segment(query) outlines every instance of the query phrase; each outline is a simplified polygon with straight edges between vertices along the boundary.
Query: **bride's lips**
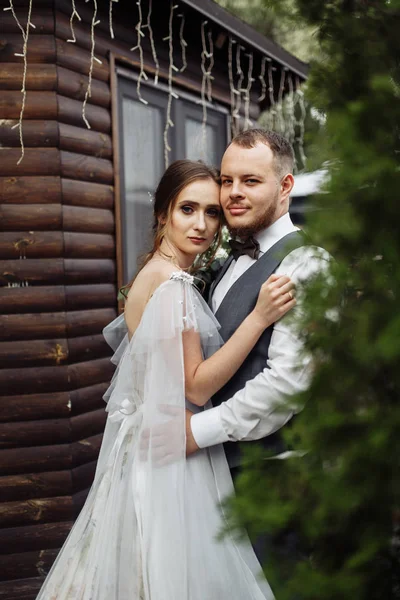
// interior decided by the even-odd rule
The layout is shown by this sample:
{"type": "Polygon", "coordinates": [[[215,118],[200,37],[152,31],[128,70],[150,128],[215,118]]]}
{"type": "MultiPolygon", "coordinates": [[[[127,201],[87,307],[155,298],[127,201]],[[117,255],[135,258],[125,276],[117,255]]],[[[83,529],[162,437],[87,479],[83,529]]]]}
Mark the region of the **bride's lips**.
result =
{"type": "Polygon", "coordinates": [[[196,237],[189,237],[189,238],[194,244],[199,245],[203,244],[206,240],[206,238],[196,237]]]}
{"type": "Polygon", "coordinates": [[[228,210],[232,216],[239,216],[244,214],[248,209],[244,207],[237,206],[231,206],[228,210]]]}

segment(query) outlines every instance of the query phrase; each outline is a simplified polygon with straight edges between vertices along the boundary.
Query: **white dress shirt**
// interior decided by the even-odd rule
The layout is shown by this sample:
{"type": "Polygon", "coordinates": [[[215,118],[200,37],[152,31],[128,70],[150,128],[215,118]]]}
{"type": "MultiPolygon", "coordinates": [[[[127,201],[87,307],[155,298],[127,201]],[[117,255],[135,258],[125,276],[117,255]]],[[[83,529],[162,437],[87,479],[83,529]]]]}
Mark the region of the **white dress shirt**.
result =
{"type": "MultiPolygon", "coordinates": [[[[301,407],[287,405],[287,397],[307,389],[311,373],[311,357],[303,352],[302,344],[296,333],[293,314],[301,310],[301,302],[299,301],[294,310],[275,323],[269,347],[267,364],[263,371],[250,381],[231,398],[219,406],[211,408],[192,416],[191,421],[192,432],[197,445],[202,448],[229,441],[247,441],[260,439],[273,433],[282,427],[301,407]]],[[[326,270],[331,256],[325,251],[312,246],[304,246],[294,250],[284,258],[276,271],[277,275],[287,275],[297,285],[304,281],[317,272],[326,270]]],[[[216,312],[228,290],[234,283],[256,260],[244,255],[233,261],[214,291],[211,308],[216,312]]],[[[260,244],[260,253],[265,253],[284,236],[298,229],[292,223],[289,214],[285,214],[265,230],[254,236],[260,244]]]]}

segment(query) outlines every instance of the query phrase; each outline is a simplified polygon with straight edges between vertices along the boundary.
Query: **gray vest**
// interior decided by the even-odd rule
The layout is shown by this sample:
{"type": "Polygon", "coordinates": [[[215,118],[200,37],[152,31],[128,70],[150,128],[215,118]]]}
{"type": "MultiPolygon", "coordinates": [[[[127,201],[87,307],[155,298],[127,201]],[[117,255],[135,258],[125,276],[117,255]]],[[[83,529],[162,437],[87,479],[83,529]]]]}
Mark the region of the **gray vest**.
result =
{"type": "MultiPolygon", "coordinates": [[[[220,334],[224,341],[228,340],[255,306],[260,288],[270,275],[275,272],[284,257],[296,248],[306,245],[306,242],[301,232],[292,232],[281,239],[256,261],[229,289],[215,315],[221,325],[220,334]]],[[[255,346],[239,369],[226,385],[212,397],[212,406],[217,406],[230,398],[250,380],[263,371],[267,366],[268,352],[273,326],[269,326],[264,332],[255,346]]],[[[234,443],[229,442],[224,445],[229,465],[232,468],[240,464],[241,447],[248,446],[255,442],[234,443]]],[[[276,432],[260,441],[266,448],[276,453],[283,452],[285,448],[280,433],[276,432]]],[[[215,288],[221,280],[232,261],[232,256],[226,262],[210,289],[210,299],[215,288]]]]}

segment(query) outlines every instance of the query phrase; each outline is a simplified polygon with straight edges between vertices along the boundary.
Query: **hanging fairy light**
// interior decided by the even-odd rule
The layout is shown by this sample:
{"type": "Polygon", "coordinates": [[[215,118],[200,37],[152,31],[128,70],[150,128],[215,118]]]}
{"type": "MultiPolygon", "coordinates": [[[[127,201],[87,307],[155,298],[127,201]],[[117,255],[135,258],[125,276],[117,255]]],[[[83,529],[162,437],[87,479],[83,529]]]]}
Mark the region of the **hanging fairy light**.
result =
{"type": "Polygon", "coordinates": [[[181,73],[185,71],[187,67],[186,49],[188,44],[184,38],[185,16],[184,14],[180,14],[177,16],[181,18],[181,20],[179,32],[182,60],[182,66],[180,69],[181,73]]]}
{"type": "Polygon", "coordinates": [[[168,85],[168,96],[166,120],[164,132],[164,152],[165,166],[167,169],[169,162],[169,153],[172,151],[168,141],[168,137],[169,127],[175,127],[171,117],[172,99],[179,97],[173,90],[172,84],[173,78],[173,72],[180,70],[174,65],[173,58],[173,18],[174,10],[179,7],[173,4],[173,0],[171,0],[170,4],[169,27],[169,35],[163,40],[168,41],[169,51],[168,85]]]}
{"type": "MultiPolygon", "coordinates": [[[[88,78],[88,85],[86,90],[84,99],[82,107],[82,117],[88,129],[92,129],[87,119],[86,114],[86,107],[88,100],[91,96],[92,88],[91,90],[93,71],[95,61],[100,64],[103,62],[95,56],[95,28],[100,22],[100,20],[97,20],[97,12],[98,8],[97,4],[97,0],[93,0],[93,14],[92,16],[90,33],[91,41],[90,64],[88,78]]],[[[89,0],[84,0],[87,2],[89,0]]]]}
{"type": "Polygon", "coordinates": [[[12,126],[12,129],[18,128],[21,148],[21,155],[17,163],[18,166],[24,158],[25,150],[23,138],[23,119],[26,103],[26,87],[27,65],[27,57],[28,43],[30,27],[35,28],[35,27],[31,21],[32,7],[32,0],[29,0],[28,12],[26,29],[23,28],[15,12],[12,0],[10,0],[10,5],[2,10],[7,11],[11,11],[14,19],[16,22],[18,27],[21,31],[23,40],[23,53],[15,53],[15,56],[22,57],[24,61],[23,66],[23,73],[21,89],[22,97],[21,108],[18,123],[12,126]]]}
{"type": "Polygon", "coordinates": [[[286,123],[286,129],[285,134],[290,143],[293,145],[295,137],[295,126],[294,103],[294,97],[293,78],[291,73],[289,73],[287,78],[289,91],[286,97],[285,107],[286,117],[285,121],[286,123]]]}
{"type": "Polygon", "coordinates": [[[109,25],[110,35],[112,39],[114,39],[113,20],[113,4],[114,2],[118,2],[118,0],[109,0],[109,25]]]}
{"type": "Polygon", "coordinates": [[[70,18],[70,24],[71,34],[72,38],[68,39],[67,38],[67,42],[74,43],[76,43],[76,39],[75,34],[73,23],[74,19],[77,18],[79,22],[80,21],[82,20],[76,8],[75,0],[72,0],[72,12],[70,18]]]}
{"type": "Polygon", "coordinates": [[[205,157],[206,149],[206,137],[207,133],[206,129],[207,121],[207,107],[206,98],[207,80],[206,57],[207,50],[206,46],[205,27],[208,21],[203,21],[201,25],[201,38],[202,42],[201,63],[202,78],[201,89],[201,100],[203,112],[202,123],[202,151],[203,157],[205,157]]]}
{"type": "Polygon", "coordinates": [[[298,134],[295,139],[296,139],[297,146],[300,159],[302,163],[301,169],[305,167],[307,158],[304,151],[304,135],[305,127],[306,109],[303,90],[302,91],[299,77],[296,74],[295,93],[295,105],[294,110],[296,113],[296,106],[300,107],[299,108],[299,118],[295,120],[295,128],[297,128],[298,134]]]}
{"type": "Polygon", "coordinates": [[[275,117],[276,113],[275,104],[275,92],[274,87],[273,72],[274,68],[272,65],[272,60],[269,58],[267,58],[268,64],[268,90],[270,105],[271,124],[270,127],[273,131],[275,128],[275,117]]]}
{"type": "Polygon", "coordinates": [[[283,134],[285,129],[285,122],[283,114],[283,96],[285,84],[286,72],[286,68],[282,68],[281,71],[280,82],[279,86],[277,103],[276,108],[277,110],[276,117],[277,115],[276,126],[279,132],[283,134]]]}
{"type": "Polygon", "coordinates": [[[244,129],[247,130],[253,124],[249,117],[250,107],[250,97],[252,85],[254,81],[252,76],[253,70],[253,53],[251,52],[245,56],[247,56],[249,60],[247,79],[247,86],[243,89],[244,99],[244,118],[245,116],[244,129]]]}
{"type": "Polygon", "coordinates": [[[236,95],[237,91],[234,84],[233,69],[233,44],[237,42],[231,38],[233,37],[229,35],[228,48],[228,74],[230,90],[230,106],[231,128],[231,132],[233,137],[237,134],[236,127],[236,123],[234,115],[234,111],[236,99],[236,95]]]}
{"type": "Polygon", "coordinates": [[[152,0],[149,0],[148,11],[146,25],[149,33],[149,37],[152,54],[153,60],[155,64],[156,68],[154,78],[154,85],[158,86],[158,80],[160,67],[157,55],[156,50],[154,39],[154,35],[153,30],[151,25],[152,5],[152,0]]]}
{"type": "Polygon", "coordinates": [[[236,72],[238,79],[237,78],[236,98],[235,107],[233,112],[233,116],[235,120],[235,126],[238,131],[238,125],[240,117],[240,111],[242,100],[241,95],[242,91],[242,87],[244,76],[241,66],[241,50],[244,48],[237,42],[236,53],[236,72]]]}
{"type": "Polygon", "coordinates": [[[142,0],[138,0],[136,3],[138,7],[138,11],[139,19],[137,24],[135,28],[137,32],[137,44],[129,50],[133,51],[138,50],[139,52],[140,68],[139,75],[137,81],[137,93],[139,101],[146,105],[149,103],[142,97],[141,92],[141,83],[143,79],[148,81],[148,77],[144,69],[144,59],[143,50],[141,42],[142,37],[146,37],[142,30],[143,20],[141,1],[142,0]]]}
{"type": "Polygon", "coordinates": [[[202,82],[201,87],[201,102],[203,110],[202,127],[202,149],[203,157],[206,157],[207,125],[207,101],[212,102],[212,70],[214,65],[213,44],[212,34],[211,30],[208,31],[206,37],[205,28],[208,22],[209,21],[203,21],[201,25],[201,40],[202,44],[201,59],[202,82]],[[208,48],[207,45],[207,39],[208,41],[208,48]]]}
{"type": "Polygon", "coordinates": [[[263,56],[262,58],[261,65],[261,71],[258,77],[260,81],[261,87],[261,93],[258,99],[258,102],[261,102],[266,98],[267,86],[265,78],[267,57],[263,56]]]}
{"type": "Polygon", "coordinates": [[[214,47],[213,43],[212,32],[210,28],[207,34],[209,47],[208,51],[205,56],[209,59],[209,63],[207,69],[207,97],[209,102],[213,101],[212,100],[212,80],[214,79],[212,75],[212,71],[214,64],[214,47]]]}

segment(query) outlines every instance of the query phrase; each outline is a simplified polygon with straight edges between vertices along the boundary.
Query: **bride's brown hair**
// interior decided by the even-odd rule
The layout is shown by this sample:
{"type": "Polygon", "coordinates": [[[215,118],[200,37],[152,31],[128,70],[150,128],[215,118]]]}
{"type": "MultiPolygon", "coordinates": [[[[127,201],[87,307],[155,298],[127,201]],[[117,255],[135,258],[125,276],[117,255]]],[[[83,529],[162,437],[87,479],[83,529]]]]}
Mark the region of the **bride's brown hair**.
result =
{"type": "MultiPolygon", "coordinates": [[[[174,208],[176,200],[181,191],[188,185],[198,180],[211,180],[220,185],[220,179],[218,170],[205,164],[200,161],[193,161],[185,159],[175,161],[167,168],[162,177],[155,192],[154,198],[153,245],[152,250],[143,257],[139,271],[151,260],[156,252],[160,252],[160,247],[171,219],[171,215],[174,208]]],[[[212,261],[221,242],[223,219],[221,214],[220,225],[216,233],[213,241],[210,247],[207,251],[208,258],[207,265],[212,261]]],[[[121,293],[126,296],[136,276],[127,284],[120,289],[121,293]]],[[[200,261],[195,262],[197,267],[204,266],[200,261]]]]}

